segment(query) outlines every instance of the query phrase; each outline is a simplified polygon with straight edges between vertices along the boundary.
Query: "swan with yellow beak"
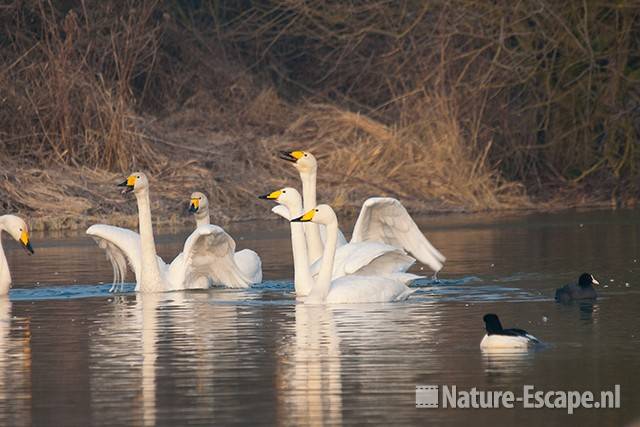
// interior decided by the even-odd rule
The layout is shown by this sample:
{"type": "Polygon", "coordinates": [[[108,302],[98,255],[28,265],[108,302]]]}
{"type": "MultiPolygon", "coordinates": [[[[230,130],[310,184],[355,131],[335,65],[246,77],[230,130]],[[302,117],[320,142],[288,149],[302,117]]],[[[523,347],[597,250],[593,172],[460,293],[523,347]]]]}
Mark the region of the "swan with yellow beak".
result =
{"type": "Polygon", "coordinates": [[[134,231],[103,224],[97,224],[89,227],[86,232],[107,252],[107,257],[112,264],[114,273],[114,285],[111,290],[117,289],[117,284],[121,284],[130,265],[135,275],[136,281],[136,291],[147,292],[162,292],[189,289],[204,288],[215,285],[246,289],[255,279],[239,269],[234,260],[235,242],[222,228],[209,224],[199,225],[186,240],[182,252],[168,265],[157,255],[153,231],[150,196],[150,183],[144,172],[136,172],[128,176],[126,180],[118,185],[124,194],[133,193],[136,199],[138,211],[139,234],[134,231]]]}
{"type": "MultiPolygon", "coordinates": [[[[0,217],[0,232],[3,231],[10,235],[15,240],[20,243],[22,247],[26,250],[29,255],[34,253],[34,251],[30,240],[29,229],[25,221],[20,217],[13,215],[4,215],[0,217]]],[[[0,295],[4,295],[8,294],[12,280],[7,260],[0,240],[0,295]]]]}
{"type": "Polygon", "coordinates": [[[291,220],[291,222],[311,222],[327,226],[327,237],[323,252],[320,270],[311,291],[303,302],[313,304],[375,303],[386,302],[394,302],[406,300],[414,291],[410,289],[398,279],[388,276],[349,275],[332,280],[333,267],[338,239],[338,222],[334,210],[328,205],[318,205],[318,206],[291,220]]]}
{"type": "Polygon", "coordinates": [[[378,275],[374,276],[358,275],[351,275],[332,279],[338,239],[338,221],[334,211],[327,205],[321,205],[302,213],[300,195],[297,190],[290,188],[284,188],[260,197],[269,200],[274,200],[287,208],[288,212],[275,211],[280,215],[291,219],[291,237],[293,252],[294,274],[294,284],[297,295],[305,297],[304,302],[311,304],[325,304],[384,302],[401,301],[408,298],[413,292],[400,280],[392,275],[378,275]],[[309,268],[307,247],[302,230],[297,224],[310,222],[326,226],[327,232],[327,237],[317,278],[313,278],[309,268]]]}
{"type": "MultiPolygon", "coordinates": [[[[389,197],[371,197],[364,202],[352,233],[350,243],[365,242],[379,242],[394,246],[412,255],[415,259],[428,266],[434,271],[434,276],[441,270],[446,259],[429,241],[416,224],[399,200],[389,197]]],[[[280,158],[291,163],[299,173],[302,184],[304,208],[306,212],[316,206],[316,186],[318,165],[315,157],[308,151],[296,150],[292,151],[282,151],[278,154],[280,158]]],[[[322,243],[312,227],[306,237],[313,263],[314,255],[322,250],[322,243]]]]}

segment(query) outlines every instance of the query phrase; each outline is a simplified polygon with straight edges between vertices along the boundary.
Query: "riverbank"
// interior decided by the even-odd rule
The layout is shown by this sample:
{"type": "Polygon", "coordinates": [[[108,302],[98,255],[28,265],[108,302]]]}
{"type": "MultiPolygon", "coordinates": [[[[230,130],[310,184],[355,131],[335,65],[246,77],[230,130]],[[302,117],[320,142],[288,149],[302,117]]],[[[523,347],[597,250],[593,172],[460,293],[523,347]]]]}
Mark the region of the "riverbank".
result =
{"type": "Polygon", "coordinates": [[[78,229],[95,222],[135,225],[135,204],[124,200],[112,186],[133,170],[145,170],[151,179],[154,214],[160,223],[179,224],[189,220],[184,214],[187,196],[195,189],[209,194],[215,220],[219,223],[265,215],[264,205],[255,195],[300,182],[293,168],[275,157],[278,150],[304,149],[313,152],[319,160],[319,199],[334,205],[342,216],[352,216],[368,196],[398,197],[411,213],[492,211],[634,205],[639,195],[638,79],[640,64],[632,54],[638,38],[636,10],[603,4],[588,10],[579,4],[550,3],[544,8],[464,2],[454,6],[445,1],[409,4],[402,14],[392,4],[361,5],[320,3],[311,10],[304,2],[224,3],[213,9],[202,3],[128,2],[126,7],[109,0],[90,7],[41,1],[11,3],[3,8],[0,77],[0,195],[3,211],[25,215],[36,229],[78,229]],[[591,19],[584,42],[599,63],[585,63],[585,53],[556,21],[559,17],[572,28],[584,28],[583,19],[591,19]]]}

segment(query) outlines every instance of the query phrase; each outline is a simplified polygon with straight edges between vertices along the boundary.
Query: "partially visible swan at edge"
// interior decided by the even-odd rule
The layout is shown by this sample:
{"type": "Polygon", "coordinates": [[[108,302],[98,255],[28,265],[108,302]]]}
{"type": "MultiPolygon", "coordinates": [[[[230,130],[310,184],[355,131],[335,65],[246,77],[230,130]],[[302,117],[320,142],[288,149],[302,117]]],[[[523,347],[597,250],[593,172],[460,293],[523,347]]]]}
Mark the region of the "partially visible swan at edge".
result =
{"type": "Polygon", "coordinates": [[[201,225],[186,240],[183,251],[168,265],[157,255],[153,232],[150,204],[148,179],[143,172],[132,173],[120,186],[125,188],[122,193],[133,192],[137,200],[139,219],[139,234],[129,230],[114,226],[99,224],[89,227],[86,233],[94,238],[100,247],[105,250],[114,270],[114,285],[122,282],[127,271],[127,264],[132,268],[136,278],[136,291],[149,292],[160,292],[208,287],[209,283],[237,288],[247,288],[253,281],[239,269],[234,260],[235,242],[222,228],[212,225],[201,225]]]}
{"type": "MultiPolygon", "coordinates": [[[[28,226],[22,218],[14,215],[4,215],[0,217],[0,233],[3,231],[7,232],[13,239],[22,244],[22,245],[29,254],[33,254],[34,252],[30,242],[28,226]]],[[[8,264],[0,238],[0,296],[8,294],[10,286],[12,282],[11,276],[8,264]]]]}
{"type": "MultiPolygon", "coordinates": [[[[256,252],[250,249],[244,249],[234,253],[234,261],[238,268],[243,272],[246,277],[250,278],[251,283],[258,283],[262,282],[262,266],[260,257],[256,252]]],[[[189,212],[193,213],[196,221],[196,228],[203,225],[210,226],[210,215],[208,198],[202,192],[195,192],[191,194],[189,212]]]]}
{"type": "MultiPolygon", "coordinates": [[[[405,250],[422,263],[429,266],[436,274],[441,270],[446,259],[428,240],[419,229],[404,207],[397,199],[386,197],[371,197],[364,202],[354,228],[350,242],[377,241],[405,250]]],[[[305,211],[314,207],[316,200],[317,161],[311,153],[303,151],[281,151],[280,158],[293,163],[300,175],[303,189],[303,202],[305,211]]],[[[322,250],[322,242],[316,236],[314,230],[307,234],[307,242],[312,254],[322,250]]]]}
{"type": "MultiPolygon", "coordinates": [[[[402,250],[383,243],[367,241],[368,242],[351,243],[338,247],[335,254],[332,273],[332,280],[348,275],[381,275],[390,276],[404,283],[423,277],[405,272],[415,263],[415,259],[409,256],[402,250]]],[[[309,268],[308,263],[308,250],[302,223],[291,222],[291,230],[292,248],[294,253],[302,254],[307,261],[307,267],[297,266],[294,271],[294,282],[297,295],[302,296],[308,295],[314,279],[317,280],[322,263],[322,257],[309,268]]],[[[299,192],[293,188],[287,187],[262,196],[258,198],[276,201],[280,205],[273,208],[272,211],[288,220],[303,215],[302,200],[299,192]]]]}
{"type": "MultiPolygon", "coordinates": [[[[338,224],[336,214],[329,205],[320,205],[301,216],[290,220],[294,222],[312,222],[325,225],[327,236],[322,257],[322,263],[318,277],[313,285],[309,294],[304,300],[305,303],[316,304],[329,303],[333,304],[350,303],[370,303],[405,301],[414,291],[410,289],[399,280],[386,276],[365,276],[351,275],[332,280],[332,273],[338,238],[338,224]]],[[[306,257],[306,251],[294,252],[295,268],[308,268],[308,263],[306,257]],[[299,255],[303,255],[302,260],[299,255]]]]}

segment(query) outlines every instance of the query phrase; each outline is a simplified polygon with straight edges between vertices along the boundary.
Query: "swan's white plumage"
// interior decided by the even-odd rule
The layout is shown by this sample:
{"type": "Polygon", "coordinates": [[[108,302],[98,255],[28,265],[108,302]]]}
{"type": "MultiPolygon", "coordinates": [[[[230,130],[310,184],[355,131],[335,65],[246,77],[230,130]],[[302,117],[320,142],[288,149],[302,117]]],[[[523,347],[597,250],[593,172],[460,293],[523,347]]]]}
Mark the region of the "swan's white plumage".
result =
{"type": "MultiPolygon", "coordinates": [[[[406,251],[436,272],[441,270],[446,259],[424,236],[406,210],[398,200],[392,198],[374,197],[365,201],[355,226],[350,243],[370,241],[376,241],[390,245],[406,251]]],[[[303,151],[280,152],[281,159],[292,162],[299,173],[302,183],[305,210],[313,209],[316,203],[317,161],[311,153],[303,151]]],[[[317,256],[310,256],[312,260],[318,259],[321,248],[319,240],[307,235],[307,244],[317,256]]],[[[343,237],[338,239],[337,245],[341,246],[343,237]]],[[[324,227],[319,226],[321,233],[324,227]]],[[[326,239],[322,237],[322,242],[326,239]]]]}
{"type": "MultiPolygon", "coordinates": [[[[354,274],[361,275],[392,275],[397,279],[406,283],[421,277],[404,272],[415,263],[415,259],[406,254],[404,250],[379,242],[372,241],[344,244],[344,237],[338,228],[338,246],[334,259],[332,279],[354,274]]],[[[293,216],[302,215],[302,199],[299,192],[293,188],[287,187],[263,197],[275,200],[280,204],[272,208],[273,212],[287,220],[291,218],[290,211],[297,213],[293,216]]],[[[313,280],[317,279],[322,261],[322,257],[310,266],[310,270],[313,280]]],[[[296,240],[301,252],[303,246],[309,247],[305,243],[297,240],[297,225],[291,223],[292,242],[296,240]]],[[[317,224],[325,241],[327,227],[323,224],[317,224]]],[[[307,293],[300,294],[299,290],[311,288],[304,283],[295,292],[304,297],[307,293]]],[[[300,279],[296,283],[301,284],[300,279]]]]}
{"type": "MultiPolygon", "coordinates": [[[[233,254],[233,258],[235,265],[242,273],[244,277],[252,283],[260,283],[262,280],[262,267],[261,260],[257,253],[249,249],[245,249],[233,254]]],[[[191,206],[190,210],[194,212],[197,226],[206,225],[210,225],[209,201],[205,194],[198,192],[194,192],[191,196],[191,206]],[[198,201],[197,205],[192,204],[198,201]]],[[[235,242],[229,237],[234,244],[226,247],[235,251],[235,242]]],[[[241,283],[236,280],[234,283],[241,283]]]]}
{"type": "Polygon", "coordinates": [[[250,283],[262,283],[262,266],[260,257],[256,252],[250,249],[244,249],[234,254],[234,260],[240,271],[242,271],[245,277],[249,278],[250,283]]]}
{"type": "MultiPolygon", "coordinates": [[[[139,283],[139,274],[141,266],[141,246],[140,237],[138,233],[124,228],[102,224],[91,225],[86,231],[86,234],[90,235],[96,242],[100,248],[105,250],[106,256],[113,268],[113,284],[112,291],[116,289],[118,285],[123,283],[126,277],[128,270],[127,266],[130,266],[136,278],[136,283],[139,283]]],[[[159,262],[160,266],[164,267],[164,262],[159,262]]]]}
{"type": "MultiPolygon", "coordinates": [[[[212,285],[218,285],[237,288],[244,288],[261,281],[262,277],[260,259],[256,253],[250,250],[245,250],[235,253],[235,241],[220,227],[208,224],[198,226],[186,240],[183,251],[168,266],[157,254],[157,274],[144,290],[159,291],[166,291],[207,288],[212,285]]],[[[144,280],[143,275],[155,270],[153,263],[145,266],[143,252],[144,245],[140,235],[133,231],[108,225],[98,224],[90,227],[86,231],[106,253],[113,267],[114,277],[114,290],[118,283],[122,283],[127,273],[127,265],[131,267],[136,277],[136,291],[141,290],[141,284],[144,280]]],[[[145,225],[150,240],[146,248],[155,253],[152,231],[150,222],[151,218],[148,200],[148,190],[146,176],[138,172],[137,177],[146,184],[137,195],[140,220],[140,225],[145,225]]]]}
{"type": "MultiPolygon", "coordinates": [[[[252,278],[247,276],[238,266],[235,261],[235,242],[221,227],[213,225],[201,225],[186,239],[183,252],[170,264],[168,272],[169,281],[181,289],[191,288],[190,284],[204,283],[202,278],[208,278],[209,284],[237,288],[244,288],[253,283],[252,278]]],[[[245,256],[251,256],[247,252],[245,256]]]]}
{"type": "Polygon", "coordinates": [[[377,276],[360,276],[353,275],[342,277],[332,281],[330,290],[325,301],[331,304],[354,303],[371,303],[392,302],[405,301],[415,290],[410,289],[401,282],[391,277],[377,276]]]}
{"type": "MultiPolygon", "coordinates": [[[[337,247],[339,248],[347,244],[348,244],[348,242],[340,229],[338,229],[338,236],[337,247]]],[[[326,243],[327,231],[326,227],[322,224],[319,228],[321,238],[323,246],[326,243]]]]}
{"type": "MultiPolygon", "coordinates": [[[[322,260],[317,276],[309,294],[305,299],[304,303],[315,304],[329,303],[333,304],[348,303],[373,303],[402,301],[406,299],[414,292],[395,277],[382,275],[370,276],[349,275],[336,279],[332,279],[338,236],[338,224],[336,214],[329,205],[320,205],[306,213],[299,219],[306,221],[312,221],[317,224],[325,225],[327,229],[327,240],[323,251],[322,260]]],[[[308,270],[306,263],[302,267],[308,270]]],[[[298,255],[294,251],[294,258],[298,255]]]]}
{"type": "MultiPolygon", "coordinates": [[[[5,232],[24,247],[29,253],[34,253],[29,237],[29,230],[28,226],[24,220],[16,215],[8,214],[0,216],[0,234],[5,232]]],[[[8,262],[4,250],[0,235],[0,296],[8,295],[12,280],[8,262]]]]}
{"type": "Polygon", "coordinates": [[[286,206],[282,205],[277,205],[273,207],[272,207],[271,211],[276,214],[280,216],[288,221],[292,219],[289,210],[286,206]]]}
{"type": "MultiPolygon", "coordinates": [[[[409,256],[400,249],[378,242],[369,241],[367,242],[349,243],[337,248],[334,260],[333,273],[332,278],[335,279],[348,275],[386,275],[405,272],[415,263],[415,259],[409,256]]],[[[317,277],[322,260],[322,258],[310,266],[312,276],[317,277]]],[[[411,275],[413,280],[419,276],[411,275]]]]}
{"type": "MultiPolygon", "coordinates": [[[[165,290],[197,289],[206,288],[211,285],[217,285],[238,288],[248,287],[254,278],[246,276],[234,262],[235,241],[219,226],[204,225],[197,228],[186,240],[183,251],[167,266],[160,257],[157,257],[160,270],[170,284],[170,288],[165,290]]],[[[137,283],[141,264],[141,248],[139,235],[131,230],[103,224],[97,224],[90,227],[86,232],[93,237],[101,248],[105,249],[108,258],[111,262],[114,269],[114,284],[122,283],[127,274],[127,263],[135,273],[137,283]]],[[[240,256],[250,257],[249,252],[240,256]]]]}
{"type": "Polygon", "coordinates": [[[404,249],[421,262],[427,265],[436,272],[441,269],[446,258],[433,246],[419,229],[404,207],[397,199],[385,197],[375,197],[365,200],[353,230],[351,243],[371,241],[382,242],[395,247],[404,249]]]}

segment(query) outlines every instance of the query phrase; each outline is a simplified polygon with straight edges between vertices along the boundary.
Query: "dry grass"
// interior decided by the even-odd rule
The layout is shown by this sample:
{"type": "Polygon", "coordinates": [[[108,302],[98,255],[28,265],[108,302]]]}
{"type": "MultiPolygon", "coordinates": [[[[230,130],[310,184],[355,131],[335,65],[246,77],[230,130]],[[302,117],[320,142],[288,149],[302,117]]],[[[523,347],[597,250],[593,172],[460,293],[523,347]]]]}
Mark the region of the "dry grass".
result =
{"type": "Polygon", "coordinates": [[[0,188],[4,210],[30,216],[36,228],[76,228],[97,221],[134,225],[135,203],[124,202],[113,185],[131,170],[146,170],[152,178],[155,211],[160,224],[185,223],[185,197],[196,189],[210,194],[216,222],[270,215],[256,195],[277,187],[299,183],[294,168],[276,158],[277,149],[309,149],[320,159],[319,189],[321,199],[336,205],[343,214],[353,213],[366,197],[377,195],[397,196],[411,211],[510,209],[537,206],[563,206],[604,200],[613,204],[633,203],[638,195],[640,122],[636,113],[640,107],[640,31],[640,10],[629,2],[569,3],[543,1],[536,4],[468,0],[388,3],[384,1],[339,3],[295,1],[174,3],[157,0],[63,4],[45,0],[0,5],[0,53],[0,162],[4,175],[0,188]]]}

